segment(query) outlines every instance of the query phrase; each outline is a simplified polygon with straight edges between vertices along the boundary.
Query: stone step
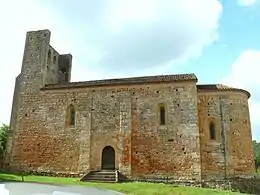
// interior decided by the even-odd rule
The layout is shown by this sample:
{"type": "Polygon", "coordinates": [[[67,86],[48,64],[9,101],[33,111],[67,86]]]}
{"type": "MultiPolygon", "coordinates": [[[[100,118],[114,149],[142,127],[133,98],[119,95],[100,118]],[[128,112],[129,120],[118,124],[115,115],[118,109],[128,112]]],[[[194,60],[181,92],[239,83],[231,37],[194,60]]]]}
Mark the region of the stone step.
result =
{"type": "Polygon", "coordinates": [[[117,181],[112,180],[114,181],[106,180],[83,180],[81,181],[86,182],[99,183],[117,183],[117,181]]]}
{"type": "Polygon", "coordinates": [[[95,174],[106,175],[110,175],[115,174],[115,171],[95,171],[91,172],[91,174],[95,174]]]}
{"type": "Polygon", "coordinates": [[[91,178],[95,177],[104,178],[113,178],[111,179],[116,178],[116,175],[114,174],[107,175],[99,174],[91,174],[87,177],[91,178]]]}
{"type": "Polygon", "coordinates": [[[92,176],[87,178],[90,180],[96,180],[109,181],[116,181],[116,177],[102,177],[96,176],[92,176]]]}
{"type": "Polygon", "coordinates": [[[89,181],[100,182],[116,182],[116,171],[106,170],[103,170],[99,171],[93,171],[84,176],[81,180],[82,181],[86,181],[91,182],[89,181]]]}

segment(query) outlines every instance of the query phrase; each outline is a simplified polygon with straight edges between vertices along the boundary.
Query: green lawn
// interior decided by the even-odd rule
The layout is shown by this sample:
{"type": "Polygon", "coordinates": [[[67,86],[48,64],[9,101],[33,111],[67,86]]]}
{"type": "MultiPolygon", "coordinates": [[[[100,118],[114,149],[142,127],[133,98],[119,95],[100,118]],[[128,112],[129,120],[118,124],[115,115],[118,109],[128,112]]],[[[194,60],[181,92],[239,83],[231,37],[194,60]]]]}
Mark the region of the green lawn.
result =
{"type": "MultiPolygon", "coordinates": [[[[162,184],[145,183],[141,182],[121,183],[114,183],[110,184],[106,183],[94,183],[80,182],[78,178],[68,178],[54,177],[36,176],[30,175],[24,177],[24,181],[31,182],[49,183],[53,184],[76,185],[92,186],[96,187],[109,189],[125,193],[128,195],[185,195],[238,195],[241,193],[234,193],[225,191],[221,191],[208,189],[189,187],[177,187],[172,185],[162,184]]],[[[18,175],[6,173],[0,173],[0,181],[21,181],[22,177],[18,175]]]]}

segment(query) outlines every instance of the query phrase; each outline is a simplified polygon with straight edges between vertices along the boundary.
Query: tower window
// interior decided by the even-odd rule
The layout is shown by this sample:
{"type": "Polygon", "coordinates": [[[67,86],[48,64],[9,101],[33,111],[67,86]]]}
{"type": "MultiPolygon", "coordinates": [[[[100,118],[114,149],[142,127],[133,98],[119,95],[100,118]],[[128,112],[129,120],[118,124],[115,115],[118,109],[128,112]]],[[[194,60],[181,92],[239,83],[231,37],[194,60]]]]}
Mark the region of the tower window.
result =
{"type": "Polygon", "coordinates": [[[71,108],[70,113],[70,126],[74,126],[75,124],[75,115],[76,113],[74,108],[71,108]]]}
{"type": "Polygon", "coordinates": [[[48,59],[52,58],[51,57],[51,51],[49,49],[48,54],[48,59]]]}
{"type": "Polygon", "coordinates": [[[69,80],[69,76],[67,72],[63,73],[65,74],[65,81],[68,82],[69,80]]]}
{"type": "Polygon", "coordinates": [[[69,126],[75,126],[76,115],[76,111],[73,105],[70,105],[67,110],[66,117],[66,125],[69,126]]]}
{"type": "Polygon", "coordinates": [[[211,122],[209,126],[210,140],[216,140],[216,136],[215,123],[211,122]]]}
{"type": "Polygon", "coordinates": [[[56,56],[54,56],[53,59],[53,64],[57,63],[56,62],[56,56]]]}
{"type": "Polygon", "coordinates": [[[166,117],[165,114],[166,116],[165,110],[165,106],[164,105],[160,105],[160,112],[159,110],[160,118],[160,125],[165,125],[166,121],[166,117]]]}

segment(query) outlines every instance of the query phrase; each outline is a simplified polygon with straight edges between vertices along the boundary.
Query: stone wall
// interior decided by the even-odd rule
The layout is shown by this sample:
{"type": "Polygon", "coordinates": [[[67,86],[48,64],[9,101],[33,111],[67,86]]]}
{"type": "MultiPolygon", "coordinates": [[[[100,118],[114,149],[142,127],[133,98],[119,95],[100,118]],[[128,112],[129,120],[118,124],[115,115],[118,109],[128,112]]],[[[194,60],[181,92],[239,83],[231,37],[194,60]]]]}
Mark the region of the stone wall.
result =
{"type": "Polygon", "coordinates": [[[226,167],[227,161],[225,153],[225,148],[226,142],[225,138],[226,133],[225,133],[227,125],[223,118],[224,113],[223,108],[222,102],[221,102],[219,94],[211,94],[200,93],[198,96],[198,108],[199,122],[200,136],[201,156],[202,178],[214,177],[219,178],[225,178],[227,169],[226,167]],[[209,127],[212,122],[215,124],[216,134],[216,140],[210,140],[210,131],[209,127]]]}
{"type": "Polygon", "coordinates": [[[28,97],[25,107],[27,111],[26,118],[23,112],[23,119],[18,126],[21,133],[16,133],[16,142],[14,163],[20,169],[56,172],[83,173],[92,170],[101,170],[101,163],[102,149],[106,146],[112,146],[116,152],[116,168],[124,174],[133,178],[152,177],[159,177],[169,175],[175,178],[190,179],[200,179],[200,163],[198,131],[197,101],[195,82],[180,83],[173,84],[154,84],[123,86],[119,86],[71,89],[49,90],[40,91],[39,97],[28,97]],[[66,127],[66,110],[72,104],[76,110],[76,122],[75,127],[66,127]],[[159,125],[159,107],[162,103],[166,108],[166,125],[159,125]],[[38,104],[30,104],[35,101],[38,104]]]}
{"type": "Polygon", "coordinates": [[[70,141],[78,138],[82,136],[78,133],[72,135],[69,133],[62,131],[59,126],[51,123],[52,119],[52,110],[54,107],[59,109],[59,103],[55,102],[56,101],[50,102],[41,92],[41,88],[50,83],[57,82],[57,74],[54,74],[58,67],[57,62],[58,61],[53,59],[59,55],[50,45],[50,36],[51,34],[49,30],[42,30],[40,31],[36,31],[28,32],[26,36],[23,60],[21,72],[17,78],[16,86],[15,88],[11,122],[11,133],[8,141],[6,158],[5,159],[7,167],[12,170],[21,170],[28,171],[35,170],[64,171],[73,172],[77,171],[78,167],[75,163],[79,157],[78,142],[74,142],[70,141]],[[64,148],[68,148],[64,155],[63,151],[64,148]],[[74,159],[73,155],[77,156],[74,159]]]}
{"type": "MultiPolygon", "coordinates": [[[[78,141],[81,146],[81,158],[79,162],[80,166],[78,170],[81,172],[92,170],[101,170],[102,149],[107,146],[112,146],[116,152],[116,167],[122,173],[130,177],[136,178],[149,177],[149,176],[158,177],[169,175],[175,178],[190,179],[200,179],[200,162],[197,117],[196,89],[195,82],[188,83],[145,85],[118,86],[74,89],[66,90],[45,90],[42,99],[49,99],[40,105],[44,107],[50,104],[55,106],[50,112],[50,121],[47,123],[58,127],[47,127],[50,129],[66,129],[64,121],[66,117],[66,107],[72,104],[75,106],[77,113],[76,118],[76,132],[81,132],[82,137],[78,141]],[[163,104],[167,107],[166,118],[166,125],[159,125],[159,104],[163,104]],[[59,104],[52,102],[60,102],[59,104]],[[56,122],[52,121],[54,118],[56,122]]],[[[68,132],[74,130],[68,128],[68,132]]]]}
{"type": "Polygon", "coordinates": [[[32,32],[28,32],[26,37],[24,54],[21,72],[17,79],[14,95],[11,122],[11,130],[8,142],[7,148],[6,161],[12,169],[20,168],[19,157],[19,147],[20,142],[23,138],[24,131],[31,131],[34,125],[33,123],[37,123],[37,121],[32,120],[28,121],[27,119],[31,116],[31,112],[36,109],[34,107],[38,105],[40,86],[41,88],[44,84],[43,74],[45,70],[46,60],[46,54],[48,50],[49,46],[50,36],[50,31],[45,31],[32,32]]]}
{"type": "Polygon", "coordinates": [[[229,166],[229,170],[230,174],[241,175],[248,174],[252,174],[255,172],[255,168],[253,148],[252,139],[250,119],[249,113],[248,100],[246,94],[237,94],[233,93],[229,98],[228,106],[229,120],[229,130],[227,133],[228,151],[230,163],[229,166]]]}
{"type": "Polygon", "coordinates": [[[249,115],[248,106],[248,98],[246,94],[242,92],[199,92],[198,97],[198,105],[199,115],[201,152],[202,178],[205,179],[214,179],[212,178],[224,179],[236,174],[254,174],[254,161],[252,145],[252,139],[249,115]],[[210,140],[210,123],[213,122],[216,126],[216,140],[210,140]]]}
{"type": "Polygon", "coordinates": [[[103,148],[107,146],[112,146],[115,151],[116,164],[116,168],[126,175],[130,175],[131,165],[131,158],[130,160],[131,152],[131,95],[127,87],[110,87],[106,88],[95,88],[92,92],[90,96],[90,106],[88,112],[91,116],[91,157],[90,166],[92,170],[101,170],[101,156],[103,148]]]}
{"type": "Polygon", "coordinates": [[[200,163],[198,127],[197,104],[197,94],[195,82],[188,82],[184,83],[178,83],[166,85],[150,86],[142,86],[135,88],[132,105],[132,162],[132,176],[137,178],[148,177],[158,178],[166,176],[170,176],[177,179],[184,179],[189,180],[196,179],[200,180],[200,163]],[[166,121],[165,125],[160,125],[159,120],[159,107],[162,103],[166,109],[166,121]]]}
{"type": "Polygon", "coordinates": [[[49,84],[58,83],[58,63],[59,53],[51,46],[49,46],[49,49],[47,55],[47,59],[46,74],[44,74],[45,78],[44,77],[45,83],[45,84],[49,84]]]}
{"type": "Polygon", "coordinates": [[[50,44],[48,48],[46,68],[43,80],[45,85],[61,83],[66,83],[70,81],[71,74],[72,56],[73,55],[68,54],[64,54],[60,55],[50,44]]]}

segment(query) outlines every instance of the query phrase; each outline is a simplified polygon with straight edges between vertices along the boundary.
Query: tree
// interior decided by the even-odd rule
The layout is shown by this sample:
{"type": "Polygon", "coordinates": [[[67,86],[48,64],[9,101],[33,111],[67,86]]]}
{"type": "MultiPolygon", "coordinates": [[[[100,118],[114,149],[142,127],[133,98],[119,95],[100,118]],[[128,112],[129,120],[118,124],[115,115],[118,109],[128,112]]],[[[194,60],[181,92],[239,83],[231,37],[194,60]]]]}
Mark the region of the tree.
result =
{"type": "Polygon", "coordinates": [[[8,125],[4,124],[3,123],[1,127],[0,125],[0,158],[3,158],[7,145],[7,140],[10,129],[10,127],[8,125]]]}
{"type": "Polygon", "coordinates": [[[255,139],[253,142],[254,153],[255,159],[255,163],[256,169],[257,171],[260,167],[260,142],[257,142],[255,139]]]}

